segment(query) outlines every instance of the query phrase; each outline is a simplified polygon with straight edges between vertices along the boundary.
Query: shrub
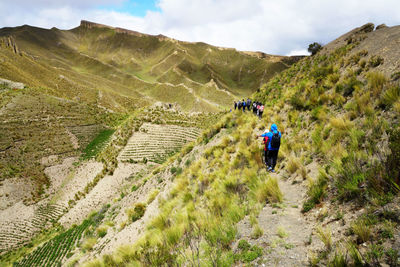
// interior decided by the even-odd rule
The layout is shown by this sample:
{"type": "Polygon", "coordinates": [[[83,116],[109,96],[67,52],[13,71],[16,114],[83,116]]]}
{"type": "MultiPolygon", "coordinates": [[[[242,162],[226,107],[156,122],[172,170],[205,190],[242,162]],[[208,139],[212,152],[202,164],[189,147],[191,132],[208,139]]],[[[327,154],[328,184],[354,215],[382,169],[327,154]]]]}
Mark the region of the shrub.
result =
{"type": "Polygon", "coordinates": [[[379,96],[383,88],[387,81],[386,77],[382,73],[376,72],[369,72],[367,75],[368,84],[371,89],[372,89],[374,96],[379,96]]]}
{"type": "Polygon", "coordinates": [[[373,55],[375,56],[371,56],[368,62],[369,66],[374,67],[376,67],[382,64],[383,64],[384,60],[381,56],[373,55]]]}
{"type": "Polygon", "coordinates": [[[392,85],[394,86],[390,86],[383,94],[380,101],[384,106],[388,106],[389,107],[393,106],[394,103],[400,100],[400,86],[396,85],[392,85]]]}
{"type": "Polygon", "coordinates": [[[108,227],[103,226],[96,229],[97,235],[97,236],[101,238],[105,236],[107,233],[108,227]]]}
{"type": "Polygon", "coordinates": [[[143,203],[137,203],[133,209],[127,209],[127,214],[128,218],[129,218],[134,222],[141,218],[144,214],[146,210],[146,205],[143,203]]]}
{"type": "Polygon", "coordinates": [[[336,92],[342,91],[343,92],[343,96],[346,97],[351,96],[355,90],[361,86],[363,84],[354,76],[352,76],[344,81],[342,86],[340,86],[338,85],[335,90],[336,90],[336,92]]]}
{"type": "Polygon", "coordinates": [[[311,44],[310,44],[308,48],[308,52],[312,53],[311,54],[311,55],[315,55],[316,53],[322,49],[322,45],[320,43],[316,42],[315,42],[311,44]]]}

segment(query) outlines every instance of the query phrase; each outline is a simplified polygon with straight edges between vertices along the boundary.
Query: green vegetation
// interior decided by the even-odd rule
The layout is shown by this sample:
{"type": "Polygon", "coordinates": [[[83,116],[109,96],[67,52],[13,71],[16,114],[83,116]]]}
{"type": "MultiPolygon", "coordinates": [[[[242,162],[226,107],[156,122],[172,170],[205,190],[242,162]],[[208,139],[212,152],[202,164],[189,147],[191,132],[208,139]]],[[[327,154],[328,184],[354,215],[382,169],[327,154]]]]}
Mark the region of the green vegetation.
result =
{"type": "MultiPolygon", "coordinates": [[[[332,215],[324,202],[337,207],[341,205],[352,206],[357,211],[364,207],[361,218],[348,225],[348,237],[335,233],[335,237],[341,240],[334,243],[333,234],[326,228],[317,228],[316,233],[325,245],[326,251],[320,252],[314,262],[331,266],[359,266],[393,262],[391,251],[385,248],[391,245],[384,238],[390,238],[392,230],[398,228],[398,223],[393,223],[393,217],[383,216],[371,219],[373,213],[384,205],[396,199],[400,190],[399,167],[394,161],[399,162],[399,98],[400,92],[398,80],[386,76],[385,69],[381,72],[375,67],[384,65],[384,59],[378,55],[369,55],[367,50],[353,51],[360,42],[352,41],[346,45],[330,52],[318,53],[295,64],[272,79],[255,94],[256,99],[267,104],[266,112],[272,121],[276,122],[283,117],[280,126],[289,132],[282,143],[280,154],[283,168],[291,178],[300,176],[308,182],[307,197],[303,204],[302,212],[312,212],[320,222],[332,215]],[[341,244],[348,243],[350,238],[352,243],[348,254],[341,244]],[[312,210],[317,206],[319,210],[312,210]]],[[[334,218],[346,223],[342,212],[334,218]]]]}
{"type": "MultiPolygon", "coordinates": [[[[254,214],[258,202],[280,202],[283,197],[275,178],[270,178],[266,173],[259,155],[259,143],[251,137],[252,133],[251,128],[262,125],[254,115],[238,113],[225,115],[220,122],[210,127],[194,145],[203,144],[206,138],[210,143],[223,129],[228,134],[227,138],[222,138],[212,146],[203,152],[200,159],[186,167],[179,173],[178,168],[167,170],[168,163],[152,175],[157,175],[162,171],[168,171],[175,174],[174,185],[168,196],[159,202],[160,213],[151,221],[141,239],[131,249],[118,252],[99,261],[110,264],[121,264],[120,259],[125,259],[125,263],[140,263],[148,265],[169,264],[187,262],[195,263],[201,261],[208,264],[223,265],[230,265],[236,262],[250,262],[262,255],[262,251],[256,246],[235,253],[231,245],[236,237],[236,225],[246,214],[246,210],[254,214]],[[213,170],[206,175],[204,170],[213,170]],[[244,138],[235,139],[237,134],[244,138]],[[179,251],[178,255],[171,252],[179,251]]],[[[170,159],[169,162],[180,162],[185,165],[182,159],[191,149],[193,145],[189,145],[170,159]]],[[[135,208],[127,210],[127,214],[131,221],[138,220],[142,215],[137,203],[135,208]]],[[[254,238],[260,237],[263,233],[258,224],[254,224],[254,238]]],[[[148,204],[153,200],[155,193],[149,195],[148,204]]],[[[140,210],[144,212],[145,206],[140,204],[140,210]]]]}
{"type": "Polygon", "coordinates": [[[83,151],[81,158],[84,160],[96,157],[97,154],[99,153],[109,140],[115,130],[111,129],[108,129],[101,131],[95,138],[92,142],[91,141],[83,151]]]}
{"type": "MultiPolygon", "coordinates": [[[[94,227],[100,223],[104,216],[104,213],[108,210],[108,205],[97,213],[93,213],[85,220],[78,226],[74,226],[67,230],[57,235],[53,238],[38,247],[32,252],[18,262],[14,263],[14,266],[32,266],[55,265],[60,265],[72,250],[76,247],[83,237],[83,235],[90,236],[90,227],[94,227]]],[[[93,238],[88,238],[83,244],[84,248],[89,249],[89,242],[92,248],[93,246],[93,238]]]]}
{"type": "Polygon", "coordinates": [[[238,244],[238,251],[234,256],[234,257],[236,261],[240,261],[246,263],[252,262],[253,261],[259,257],[262,256],[263,252],[262,248],[261,248],[257,246],[256,245],[252,246],[245,240],[240,240],[238,244]]]}
{"type": "MultiPolygon", "coordinates": [[[[159,265],[228,266],[251,263],[263,254],[262,248],[239,239],[237,224],[249,215],[252,229],[251,236],[256,241],[265,234],[256,220],[260,211],[268,202],[275,208],[281,207],[283,196],[276,177],[267,173],[263,164],[260,143],[253,136],[273,122],[277,123],[284,136],[276,168],[280,177],[289,179],[294,184],[308,182],[307,194],[302,209],[325,225],[316,227],[315,233],[326,248],[316,257],[311,257],[311,263],[330,266],[398,264],[398,252],[388,247],[398,229],[398,219],[386,204],[396,198],[400,189],[400,134],[398,118],[400,113],[400,91],[396,72],[390,78],[380,71],[385,62],[379,55],[369,55],[368,51],[356,49],[360,41],[350,38],[346,45],[333,51],[322,51],[302,60],[270,79],[269,74],[287,67],[257,59],[230,49],[219,49],[203,44],[176,43],[151,36],[122,35],[112,29],[100,28],[90,29],[82,26],[68,32],[53,30],[53,37],[64,37],[65,51],[58,50],[50,43],[51,52],[59,58],[54,76],[42,67],[41,77],[47,81],[33,79],[30,85],[37,89],[27,89],[27,94],[36,96],[25,110],[13,109],[11,103],[18,103],[17,107],[23,106],[22,92],[2,89],[1,107],[7,107],[6,118],[9,123],[20,110],[23,118],[38,114],[38,120],[28,120],[37,131],[43,124],[35,123],[45,119],[33,108],[36,102],[54,101],[40,108],[57,111],[57,131],[63,132],[60,150],[76,156],[86,147],[83,158],[94,157],[103,164],[103,171],[76,198],[84,197],[106,174],[113,174],[119,161],[157,165],[143,180],[130,184],[131,192],[156,184],[144,203],[136,203],[125,211],[128,219],[120,225],[120,229],[143,218],[148,207],[157,204],[158,212],[145,227],[136,243],[87,264],[87,266],[159,265]],[[184,114],[176,110],[195,111],[218,111],[213,102],[227,108],[235,97],[246,95],[268,80],[254,95],[255,99],[266,104],[264,116],[261,120],[251,114],[239,112],[208,114],[184,114]],[[121,153],[133,131],[152,134],[146,123],[162,127],[169,126],[174,135],[166,135],[179,146],[146,143],[121,153]],[[158,100],[173,104],[144,109],[148,104],[139,99],[158,100]],[[350,221],[340,233],[334,233],[328,224],[337,220],[344,224],[350,221]],[[60,111],[67,109],[76,117],[71,126],[65,127],[67,120],[60,111]],[[154,202],[166,180],[172,183],[170,191],[154,202]],[[70,51],[76,41],[64,36],[68,33],[78,38],[80,43],[77,51],[70,51]],[[78,132],[79,126],[89,125],[87,133],[78,132]],[[74,136],[78,141],[79,149],[74,148],[74,136]],[[63,61],[64,57],[71,58],[70,65],[63,61]],[[349,215],[354,214],[358,217],[354,222],[349,215]],[[101,36],[103,42],[95,42],[101,36]],[[65,88],[72,89],[61,94],[65,88]]],[[[18,264],[59,264],[79,242],[83,254],[96,248],[97,240],[108,235],[107,226],[99,226],[102,220],[89,217],[86,226],[75,226],[41,245],[21,260],[18,264]],[[58,251],[50,244],[73,240],[58,251]],[[47,247],[49,252],[41,253],[47,247]]],[[[18,76],[25,82],[37,66],[23,55],[5,70],[1,69],[0,75],[10,78],[18,76]]],[[[34,152],[43,147],[28,142],[10,154],[15,159],[27,151],[32,157],[30,169],[34,169],[36,160],[48,155],[34,152]]],[[[7,179],[23,173],[21,166],[2,159],[0,167],[7,179]]],[[[31,49],[44,58],[41,64],[49,64],[41,47],[28,47],[24,29],[18,29],[16,37],[25,49],[31,49]]],[[[284,242],[288,234],[283,228],[277,228],[277,238],[272,242],[290,250],[294,245],[284,242]]],[[[1,149],[8,152],[10,143],[18,141],[16,131],[13,138],[3,137],[1,149]]],[[[2,49],[0,54],[12,59],[11,51],[2,49]]],[[[23,139],[36,140],[27,129],[23,139]]],[[[38,175],[41,185],[47,183],[38,175]]],[[[123,189],[121,199],[129,189],[123,189]]]]}
{"type": "Polygon", "coordinates": [[[146,210],[146,204],[142,203],[136,203],[133,209],[127,209],[126,213],[127,213],[128,218],[133,222],[134,222],[141,218],[144,214],[146,210]]]}

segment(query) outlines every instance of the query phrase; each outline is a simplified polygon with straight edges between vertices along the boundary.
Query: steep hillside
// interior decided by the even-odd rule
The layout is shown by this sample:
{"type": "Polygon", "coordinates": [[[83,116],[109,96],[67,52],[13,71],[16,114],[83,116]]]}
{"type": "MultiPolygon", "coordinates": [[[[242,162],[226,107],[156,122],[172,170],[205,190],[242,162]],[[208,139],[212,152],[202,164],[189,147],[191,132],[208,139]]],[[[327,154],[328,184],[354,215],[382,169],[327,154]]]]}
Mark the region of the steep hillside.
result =
{"type": "MultiPolygon", "coordinates": [[[[283,164],[279,166],[284,175],[295,183],[306,184],[307,194],[302,205],[302,213],[314,222],[314,234],[325,245],[309,254],[310,265],[353,266],[380,266],[384,264],[398,267],[400,246],[399,225],[400,157],[400,130],[399,126],[400,104],[400,50],[398,44],[400,40],[400,26],[390,27],[379,26],[375,29],[374,24],[367,24],[346,34],[327,45],[317,54],[298,63],[269,82],[256,94],[256,98],[268,104],[267,114],[272,121],[283,127],[285,134],[285,142],[282,149],[283,164]]],[[[310,246],[313,240],[310,235],[310,246]]]]}
{"type": "MultiPolygon", "coordinates": [[[[200,43],[187,43],[160,36],[153,36],[83,21],[79,27],[65,31],[54,28],[50,30],[27,26],[0,29],[0,180],[5,182],[1,196],[4,200],[0,207],[5,208],[23,199],[26,203],[38,200],[50,182],[44,172],[44,168],[61,162],[68,157],[86,154],[91,145],[107,141],[118,126],[131,115],[142,113],[142,108],[161,104],[171,104],[171,108],[188,112],[218,112],[229,107],[233,100],[251,94],[262,83],[278,72],[288,67],[294,59],[279,57],[270,60],[247,55],[232,49],[223,49],[200,43]],[[19,190],[23,186],[26,190],[19,190]]],[[[178,120],[185,115],[176,115],[178,120]]]]}
{"type": "MultiPolygon", "coordinates": [[[[399,27],[376,27],[367,23],[327,45],[314,56],[305,58],[275,76],[254,94],[253,98],[267,104],[262,120],[249,112],[235,111],[224,115],[184,114],[167,105],[137,112],[120,123],[108,144],[97,151],[95,159],[74,164],[72,159],[44,169],[52,181],[48,190],[49,198],[30,206],[15,205],[1,213],[1,229],[2,249],[1,263],[5,265],[28,266],[170,266],[174,265],[219,266],[263,265],[268,266],[398,266],[400,246],[400,197],[400,135],[399,122],[400,104],[399,27]],[[268,173],[263,163],[261,139],[256,138],[275,122],[283,136],[275,173],[268,173]],[[182,139],[194,141],[183,146],[182,139]],[[38,234],[41,224],[47,229],[38,234]]],[[[135,71],[146,82],[161,83],[164,61],[153,69],[144,70],[138,65],[135,71]]],[[[143,37],[138,33],[84,23],[88,30],[143,37]]],[[[230,83],[223,72],[213,65],[214,84],[230,83]]],[[[90,47],[90,57],[107,57],[104,47],[90,47]]],[[[201,83],[204,72],[191,72],[190,83],[201,83]]],[[[179,43],[189,52],[189,46],[204,45],[179,43]]],[[[263,54],[253,53],[251,58],[262,58],[263,54]]],[[[146,62],[137,55],[136,62],[146,62]]],[[[106,33],[104,38],[112,38],[111,33],[106,33]]],[[[80,27],[71,31],[79,32],[84,30],[80,27]]],[[[123,64],[122,57],[115,64],[123,64]]],[[[159,36],[161,40],[175,41],[159,36]]],[[[172,60],[178,53],[167,58],[172,60]]],[[[233,86],[230,93],[236,94],[233,86]]]]}

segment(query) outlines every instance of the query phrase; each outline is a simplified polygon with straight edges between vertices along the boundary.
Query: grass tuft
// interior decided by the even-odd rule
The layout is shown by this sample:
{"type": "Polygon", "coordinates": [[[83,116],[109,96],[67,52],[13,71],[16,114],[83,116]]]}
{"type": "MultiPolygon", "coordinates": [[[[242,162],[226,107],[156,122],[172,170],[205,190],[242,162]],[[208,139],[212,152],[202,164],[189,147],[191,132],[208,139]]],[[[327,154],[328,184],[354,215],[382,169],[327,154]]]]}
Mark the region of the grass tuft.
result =
{"type": "Polygon", "coordinates": [[[279,187],[277,179],[269,177],[266,182],[261,183],[256,191],[256,196],[257,200],[261,203],[264,203],[266,200],[270,203],[282,202],[283,198],[283,195],[279,187]]]}
{"type": "Polygon", "coordinates": [[[369,241],[372,236],[372,233],[371,228],[367,222],[363,219],[359,219],[361,220],[358,220],[351,225],[351,229],[353,233],[357,236],[358,241],[361,243],[369,241]]]}
{"type": "Polygon", "coordinates": [[[332,248],[332,234],[330,228],[322,228],[322,226],[318,226],[316,229],[316,233],[318,237],[324,244],[327,251],[330,251],[332,248]]]}

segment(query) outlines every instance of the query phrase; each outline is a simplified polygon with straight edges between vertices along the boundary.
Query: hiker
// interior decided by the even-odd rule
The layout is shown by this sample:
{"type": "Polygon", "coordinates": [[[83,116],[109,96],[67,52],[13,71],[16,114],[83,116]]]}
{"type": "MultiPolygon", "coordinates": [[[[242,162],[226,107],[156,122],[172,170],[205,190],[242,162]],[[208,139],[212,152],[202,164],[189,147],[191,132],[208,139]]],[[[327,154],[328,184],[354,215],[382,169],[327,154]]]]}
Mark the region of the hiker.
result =
{"type": "Polygon", "coordinates": [[[253,111],[254,115],[256,115],[257,109],[257,102],[253,102],[253,111]]]}
{"type": "Polygon", "coordinates": [[[261,102],[259,109],[259,117],[261,120],[262,116],[264,110],[264,106],[261,102]]]}
{"type": "Polygon", "coordinates": [[[248,97],[246,105],[249,111],[250,111],[251,103],[252,102],[248,97]]]}
{"type": "Polygon", "coordinates": [[[245,112],[246,104],[246,103],[243,98],[242,101],[243,112],[245,112]]]}
{"type": "Polygon", "coordinates": [[[242,104],[240,100],[238,100],[237,104],[238,102],[237,106],[238,104],[238,110],[240,110],[242,106],[242,104]]]}
{"type": "Polygon", "coordinates": [[[272,124],[269,132],[265,132],[259,137],[264,137],[263,141],[265,145],[264,149],[266,165],[267,165],[267,170],[271,172],[275,172],[275,168],[276,164],[281,141],[281,133],[279,132],[276,124],[272,124]]]}
{"type": "Polygon", "coordinates": [[[237,103],[238,102],[234,101],[234,110],[238,109],[237,108],[237,103]]]}
{"type": "Polygon", "coordinates": [[[260,103],[258,101],[257,104],[256,109],[257,107],[256,115],[259,116],[260,103]]]}

